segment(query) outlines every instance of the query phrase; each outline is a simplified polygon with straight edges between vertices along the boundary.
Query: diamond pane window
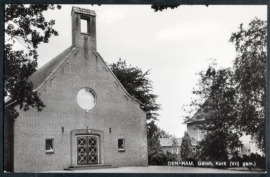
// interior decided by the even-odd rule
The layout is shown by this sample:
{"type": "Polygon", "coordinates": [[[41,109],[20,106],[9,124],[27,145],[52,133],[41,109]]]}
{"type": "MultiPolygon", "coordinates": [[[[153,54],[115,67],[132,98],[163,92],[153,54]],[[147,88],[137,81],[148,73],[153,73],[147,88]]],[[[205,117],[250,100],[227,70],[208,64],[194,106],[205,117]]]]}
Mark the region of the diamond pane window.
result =
{"type": "Polygon", "coordinates": [[[77,101],[80,107],[86,111],[88,112],[89,110],[93,109],[96,104],[96,96],[94,92],[89,88],[83,88],[81,89],[80,89],[77,95],[77,101]]]}
{"type": "Polygon", "coordinates": [[[98,164],[98,137],[89,135],[90,136],[78,136],[77,139],[77,165],[97,164],[98,164]]]}
{"type": "Polygon", "coordinates": [[[45,149],[47,154],[54,153],[53,146],[53,139],[46,139],[45,143],[46,145],[45,149]]]}
{"type": "Polygon", "coordinates": [[[123,139],[118,139],[118,151],[125,151],[125,140],[123,139]]]}

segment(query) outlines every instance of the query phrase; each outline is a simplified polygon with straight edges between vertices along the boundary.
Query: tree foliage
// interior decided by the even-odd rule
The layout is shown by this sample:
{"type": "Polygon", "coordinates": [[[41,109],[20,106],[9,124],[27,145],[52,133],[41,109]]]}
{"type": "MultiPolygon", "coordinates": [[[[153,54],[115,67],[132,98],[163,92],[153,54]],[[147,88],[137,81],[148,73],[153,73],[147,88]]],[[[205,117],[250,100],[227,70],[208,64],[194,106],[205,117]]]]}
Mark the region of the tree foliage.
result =
{"type": "Polygon", "coordinates": [[[160,134],[160,130],[153,120],[149,123],[148,124],[147,132],[148,146],[148,160],[149,164],[157,164],[156,161],[157,160],[151,159],[158,154],[163,152],[161,148],[160,142],[159,140],[160,134]]]}
{"type": "Polygon", "coordinates": [[[238,153],[237,147],[241,147],[240,146],[239,136],[235,133],[232,133],[224,131],[220,131],[218,128],[216,131],[210,131],[206,134],[205,138],[200,141],[197,148],[200,150],[199,157],[200,160],[221,161],[226,161],[230,158],[235,157],[237,157],[239,152],[238,153]]]}
{"type": "Polygon", "coordinates": [[[152,82],[146,77],[149,75],[149,71],[144,72],[138,67],[127,66],[126,62],[119,59],[117,62],[110,65],[109,66],[112,71],[116,76],[128,93],[136,99],[141,102],[141,107],[146,113],[146,117],[148,121],[147,126],[148,151],[148,160],[149,164],[155,163],[159,162],[159,158],[162,153],[162,151],[159,140],[160,136],[165,135],[165,132],[159,129],[155,123],[155,119],[156,121],[158,114],[155,112],[160,109],[160,105],[156,103],[157,95],[152,94],[152,82]],[[158,158],[153,161],[152,157],[158,158]]]}
{"type": "Polygon", "coordinates": [[[260,144],[263,144],[262,149],[265,150],[265,137],[266,133],[265,129],[266,119],[266,93],[267,57],[267,22],[256,18],[250,22],[248,28],[244,30],[243,24],[240,25],[239,30],[231,35],[230,42],[234,43],[236,48],[237,56],[234,62],[235,78],[236,83],[236,87],[238,94],[238,103],[237,107],[239,120],[235,122],[241,127],[242,130],[256,138],[260,144]]]}
{"type": "MultiPolygon", "coordinates": [[[[151,5],[151,8],[154,9],[155,12],[166,10],[170,8],[170,9],[174,9],[179,7],[181,5],[178,0],[178,2],[169,1],[165,2],[163,1],[159,1],[151,5]]],[[[190,0],[189,4],[192,5],[194,2],[191,0],[190,0]]],[[[208,7],[209,4],[207,3],[204,4],[208,7]]]]}
{"type": "MultiPolygon", "coordinates": [[[[20,105],[20,109],[27,110],[31,107],[36,107],[39,112],[45,106],[35,90],[34,92],[32,83],[28,81],[29,77],[36,71],[38,55],[36,50],[40,43],[47,43],[52,35],[58,35],[57,31],[53,30],[54,20],[46,21],[42,13],[50,9],[55,9],[55,5],[50,4],[44,5],[39,5],[7,4],[5,8],[5,15],[4,19],[5,23],[5,42],[4,51],[5,55],[4,62],[5,67],[4,80],[4,96],[11,99],[5,106],[5,113],[13,118],[18,117],[18,112],[14,109],[14,105],[20,105]],[[19,44],[24,46],[26,50],[17,50],[15,46],[19,44]]],[[[59,9],[62,7],[57,4],[57,8],[59,9]]]]}
{"type": "Polygon", "coordinates": [[[192,92],[197,95],[198,95],[198,99],[193,101],[192,106],[199,106],[200,108],[196,114],[192,118],[187,116],[186,121],[201,121],[197,126],[205,135],[204,139],[200,143],[201,151],[201,155],[210,159],[207,160],[227,160],[229,154],[235,150],[240,144],[239,139],[240,133],[237,126],[235,126],[235,120],[237,115],[236,106],[236,93],[232,70],[230,68],[222,69],[218,70],[214,68],[215,64],[214,64],[205,71],[199,73],[200,76],[199,87],[192,92]]]}
{"type": "Polygon", "coordinates": [[[178,7],[179,6],[181,5],[166,5],[162,3],[157,4],[159,3],[156,4],[154,4],[151,6],[152,10],[153,8],[155,12],[160,11],[167,10],[165,9],[169,8],[173,9],[178,7]]]}
{"type": "Polygon", "coordinates": [[[160,138],[172,138],[173,136],[163,130],[160,129],[159,131],[160,133],[159,134],[160,138]]]}
{"type": "Polygon", "coordinates": [[[230,41],[236,45],[237,56],[234,62],[233,69],[229,68],[223,69],[215,69],[215,65],[210,65],[206,71],[199,73],[200,77],[198,88],[192,92],[200,98],[192,101],[189,106],[199,108],[197,112],[193,117],[189,116],[185,117],[185,122],[201,120],[197,127],[205,134],[205,139],[200,142],[201,156],[213,160],[226,160],[229,156],[237,156],[237,151],[236,147],[240,146],[239,138],[244,133],[251,134],[253,138],[257,139],[258,143],[263,144],[261,149],[265,151],[266,95],[266,82],[267,34],[267,23],[256,18],[249,23],[248,29],[244,29],[241,23],[238,32],[232,34],[230,41]]]}
{"type": "Polygon", "coordinates": [[[152,91],[152,82],[147,77],[149,74],[149,70],[145,72],[141,72],[143,71],[137,67],[127,66],[126,61],[122,61],[120,58],[117,62],[110,65],[110,68],[124,87],[131,96],[138,100],[142,103],[141,108],[146,112],[147,116],[147,120],[156,120],[158,114],[155,112],[160,109],[160,105],[156,103],[156,101],[157,95],[153,94],[152,91]]]}
{"type": "Polygon", "coordinates": [[[192,153],[192,149],[191,138],[187,132],[185,132],[184,135],[183,139],[182,137],[181,150],[181,157],[182,161],[186,161],[188,159],[193,155],[192,153]]]}

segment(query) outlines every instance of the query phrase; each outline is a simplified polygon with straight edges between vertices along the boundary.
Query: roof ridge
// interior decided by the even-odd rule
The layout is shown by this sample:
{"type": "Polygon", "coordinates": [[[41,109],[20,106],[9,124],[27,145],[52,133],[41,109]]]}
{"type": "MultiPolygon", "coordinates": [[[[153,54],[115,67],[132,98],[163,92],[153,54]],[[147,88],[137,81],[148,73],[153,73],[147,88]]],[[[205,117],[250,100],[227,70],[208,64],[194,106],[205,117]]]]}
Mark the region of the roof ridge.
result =
{"type": "Polygon", "coordinates": [[[127,91],[116,76],[115,75],[109,67],[105,61],[97,51],[92,51],[95,53],[100,57],[106,66],[109,70],[112,75],[113,75],[116,80],[120,85],[126,94],[131,98],[137,102],[142,105],[145,105],[138,100],[129,94],[127,91]]]}
{"type": "Polygon", "coordinates": [[[61,55],[70,49],[72,48],[70,47],[69,47],[62,52],[57,55],[49,61],[39,68],[38,68],[36,72],[33,73],[30,77],[30,78],[34,76],[38,73],[38,71],[44,68],[50,64],[55,60],[61,55]]]}
{"type": "Polygon", "coordinates": [[[72,7],[72,11],[77,12],[75,13],[85,14],[89,15],[96,16],[96,14],[94,10],[92,10],[84,8],[73,6],[72,7]]]}
{"type": "MultiPolygon", "coordinates": [[[[76,48],[74,47],[66,56],[54,70],[50,72],[50,74],[45,78],[41,84],[37,86],[34,90],[35,91],[39,90],[46,82],[59,68],[67,59],[70,55],[76,48]]],[[[52,61],[58,57],[62,54],[66,52],[70,47],[69,48],[65,50],[65,51],[58,55],[53,59],[50,61],[52,61]]],[[[49,65],[49,61],[45,66],[44,64],[44,68],[49,65]]]]}

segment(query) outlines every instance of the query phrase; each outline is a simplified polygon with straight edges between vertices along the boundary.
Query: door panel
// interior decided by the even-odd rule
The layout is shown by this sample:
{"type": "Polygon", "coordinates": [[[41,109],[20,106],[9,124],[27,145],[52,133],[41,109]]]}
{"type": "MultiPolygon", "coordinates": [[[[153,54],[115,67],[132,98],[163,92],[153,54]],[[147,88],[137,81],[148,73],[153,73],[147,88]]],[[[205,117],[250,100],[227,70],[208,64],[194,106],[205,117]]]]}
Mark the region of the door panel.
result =
{"type": "Polygon", "coordinates": [[[98,143],[98,137],[96,136],[77,136],[77,165],[83,165],[94,164],[98,164],[98,157],[99,153],[98,148],[99,148],[98,143]]]}
{"type": "Polygon", "coordinates": [[[98,141],[97,137],[88,137],[88,163],[91,164],[97,164],[98,162],[98,141]]]}

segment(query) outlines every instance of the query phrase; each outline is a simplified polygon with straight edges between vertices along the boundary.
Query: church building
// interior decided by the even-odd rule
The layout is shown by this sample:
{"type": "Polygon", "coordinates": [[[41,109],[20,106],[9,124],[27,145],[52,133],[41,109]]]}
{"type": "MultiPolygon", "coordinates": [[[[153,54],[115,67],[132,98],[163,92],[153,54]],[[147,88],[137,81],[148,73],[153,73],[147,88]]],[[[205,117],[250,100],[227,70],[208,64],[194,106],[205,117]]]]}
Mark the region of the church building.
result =
{"type": "Polygon", "coordinates": [[[43,66],[31,76],[30,81],[32,81],[34,88],[39,94],[46,107],[40,112],[33,108],[23,111],[18,108],[19,116],[12,125],[5,125],[5,131],[11,130],[13,135],[13,141],[10,156],[5,155],[5,161],[9,159],[12,164],[14,172],[29,172],[54,171],[67,169],[71,170],[85,168],[136,166],[148,166],[148,160],[146,115],[141,107],[141,103],[130,95],[121,84],[101,56],[97,51],[96,42],[96,13],[92,10],[75,7],[72,7],[71,17],[72,23],[72,46],[67,49],[43,66]],[[81,31],[81,23],[86,23],[87,27],[86,31],[81,31]]]}

